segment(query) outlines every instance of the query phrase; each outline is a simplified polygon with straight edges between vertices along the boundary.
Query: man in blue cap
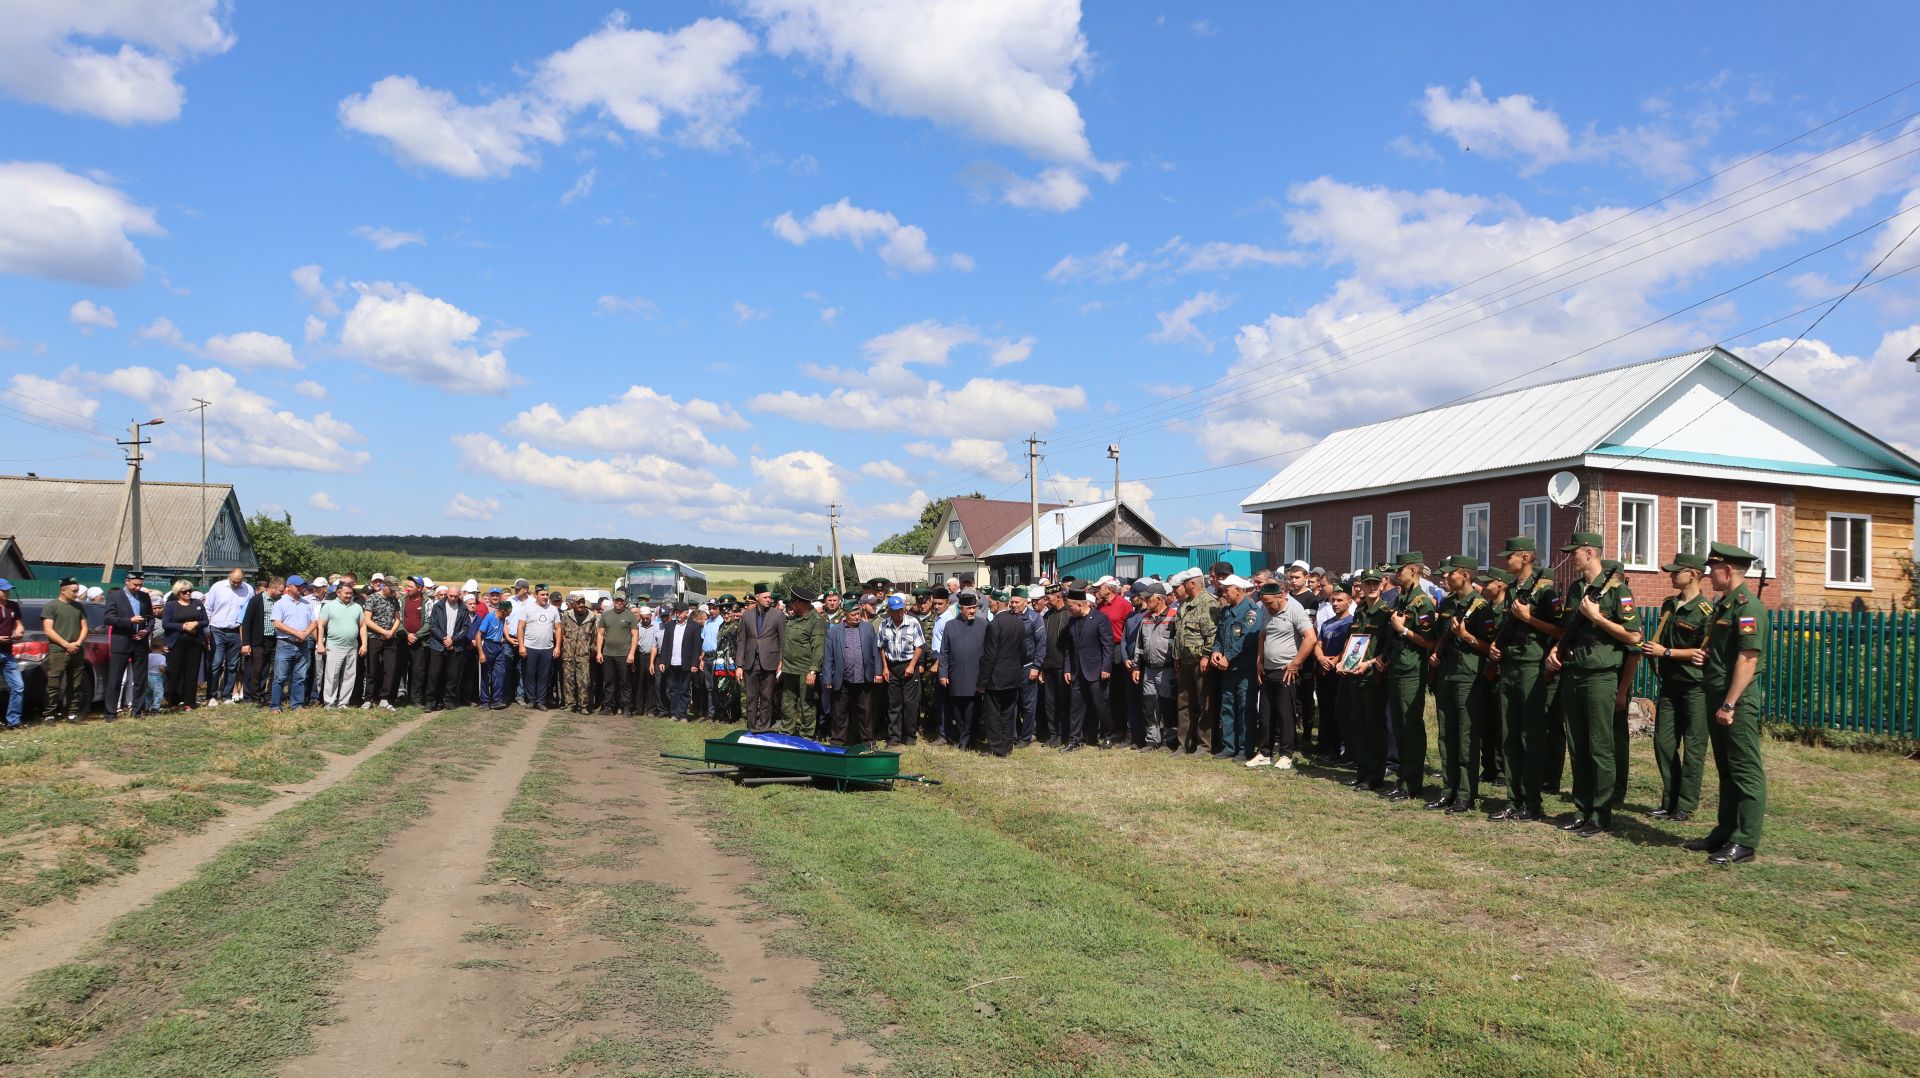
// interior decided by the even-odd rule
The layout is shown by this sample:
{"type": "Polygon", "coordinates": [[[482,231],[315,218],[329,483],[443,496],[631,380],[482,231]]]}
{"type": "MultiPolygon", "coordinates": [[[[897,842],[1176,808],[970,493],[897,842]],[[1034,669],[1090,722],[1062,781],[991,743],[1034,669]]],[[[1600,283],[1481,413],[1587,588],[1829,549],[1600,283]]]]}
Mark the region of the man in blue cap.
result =
{"type": "Polygon", "coordinates": [[[886,616],[879,620],[876,631],[882,661],[886,664],[887,727],[879,733],[883,745],[909,744],[914,740],[920,706],[921,686],[920,674],[925,658],[926,642],[924,628],[919,620],[908,616],[906,596],[895,594],[886,598],[886,616]]]}
{"type": "Polygon", "coordinates": [[[282,708],[282,683],[290,684],[287,695],[290,708],[296,711],[306,705],[308,680],[313,650],[312,636],[317,615],[315,607],[305,601],[300,593],[306,582],[301,576],[294,575],[287,578],[287,590],[273,605],[270,615],[275,632],[276,646],[269,710],[276,713],[282,708]]]}

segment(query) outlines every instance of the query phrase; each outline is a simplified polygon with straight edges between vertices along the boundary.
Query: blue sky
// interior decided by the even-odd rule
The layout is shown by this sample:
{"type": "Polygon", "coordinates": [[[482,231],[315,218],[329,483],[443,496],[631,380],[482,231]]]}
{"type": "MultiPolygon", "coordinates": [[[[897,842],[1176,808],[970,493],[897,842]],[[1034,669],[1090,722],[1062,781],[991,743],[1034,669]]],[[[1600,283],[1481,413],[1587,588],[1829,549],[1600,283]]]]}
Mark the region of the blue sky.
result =
{"type": "MultiPolygon", "coordinates": [[[[969,490],[1024,498],[1026,433],[1044,438],[1043,499],[1103,497],[1117,440],[1128,494],[1179,540],[1218,540],[1241,496],[1326,431],[1443,402],[1513,378],[1548,378],[1718,341],[1767,361],[1818,314],[1783,315],[1840,293],[1920,220],[1920,87],[1748,162],[1744,160],[1920,77],[1907,55],[1920,21],[1912,4],[1750,5],[1735,19],[1681,5],[1560,14],[1524,5],[1460,16],[1409,4],[1355,14],[1258,4],[1155,5],[965,0],[751,0],[714,4],[287,5],[135,2],[88,14],[83,5],[0,0],[0,399],[6,471],[117,478],[123,466],[107,440],[131,418],[166,415],[150,478],[196,478],[190,399],[207,397],[213,476],[236,483],[244,507],[284,506],[303,530],[598,535],[804,549],[825,541],[825,503],[839,501],[853,550],[906,525],[926,499],[969,490]],[[1856,232],[1861,236],[1651,329],[1604,341],[1856,232]]],[[[1920,379],[1904,360],[1920,343],[1917,273],[1863,290],[1770,369],[1909,450],[1920,379]]],[[[1886,262],[1883,275],[1920,263],[1919,239],[1886,262]]]]}

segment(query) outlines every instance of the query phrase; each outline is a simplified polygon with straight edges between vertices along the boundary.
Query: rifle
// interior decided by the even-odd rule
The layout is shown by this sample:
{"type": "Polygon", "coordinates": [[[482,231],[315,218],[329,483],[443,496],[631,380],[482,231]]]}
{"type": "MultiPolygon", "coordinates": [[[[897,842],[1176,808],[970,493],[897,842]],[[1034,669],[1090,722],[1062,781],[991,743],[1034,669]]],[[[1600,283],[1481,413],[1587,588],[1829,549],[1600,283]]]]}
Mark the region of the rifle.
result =
{"type": "MultiPolygon", "coordinates": [[[[1560,651],[1563,663],[1575,647],[1584,646],[1589,643],[1595,631],[1594,622],[1582,616],[1574,629],[1566,633],[1555,643],[1554,648],[1560,651]]],[[[1621,571],[1617,570],[1603,574],[1597,585],[1583,585],[1582,598],[1595,597],[1610,589],[1617,581],[1621,571]]]]}

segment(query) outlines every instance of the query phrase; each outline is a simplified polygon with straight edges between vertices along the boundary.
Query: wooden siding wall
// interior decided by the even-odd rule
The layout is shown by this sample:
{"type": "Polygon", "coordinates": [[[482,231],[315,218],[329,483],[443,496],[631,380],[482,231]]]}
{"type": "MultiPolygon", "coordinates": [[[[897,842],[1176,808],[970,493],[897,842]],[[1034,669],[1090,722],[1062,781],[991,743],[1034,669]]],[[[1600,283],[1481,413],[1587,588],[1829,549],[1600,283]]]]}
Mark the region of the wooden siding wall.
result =
{"type": "Polygon", "coordinates": [[[1847,609],[1858,603],[1871,610],[1900,609],[1899,603],[1907,593],[1907,582],[1901,572],[1900,557],[1911,554],[1914,537],[1912,498],[1890,495],[1866,495],[1802,488],[1796,490],[1794,583],[1795,605],[1804,608],[1847,609]],[[1828,512],[1872,513],[1870,590],[1830,587],[1826,584],[1828,512]]]}

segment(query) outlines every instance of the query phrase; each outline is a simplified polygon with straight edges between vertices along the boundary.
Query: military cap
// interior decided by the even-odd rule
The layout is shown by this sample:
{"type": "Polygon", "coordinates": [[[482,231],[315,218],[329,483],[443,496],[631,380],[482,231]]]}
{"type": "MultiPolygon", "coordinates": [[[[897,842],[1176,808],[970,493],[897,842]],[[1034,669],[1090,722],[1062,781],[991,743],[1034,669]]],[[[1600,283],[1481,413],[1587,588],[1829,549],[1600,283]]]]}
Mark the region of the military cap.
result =
{"type": "Polygon", "coordinates": [[[806,603],[810,604],[818,600],[819,596],[807,588],[795,586],[791,594],[791,601],[806,603]]]}
{"type": "Polygon", "coordinates": [[[917,600],[931,598],[931,593],[930,589],[924,588],[914,589],[912,593],[913,598],[917,600]]]}
{"type": "Polygon", "coordinates": [[[891,581],[883,577],[876,577],[866,582],[865,586],[869,588],[885,588],[891,586],[891,581]]]}
{"type": "Polygon", "coordinates": [[[1688,552],[1680,552],[1675,554],[1672,560],[1662,566],[1663,571],[1674,572],[1683,570],[1704,571],[1706,567],[1706,559],[1699,555],[1688,552]]]}
{"type": "Polygon", "coordinates": [[[770,597],[774,603],[783,603],[787,600],[783,592],[775,591],[770,593],[770,597]]]}
{"type": "Polygon", "coordinates": [[[771,593],[771,586],[766,582],[757,582],[752,585],[753,595],[766,594],[771,593]]]}
{"type": "Polygon", "coordinates": [[[1482,583],[1492,580],[1508,585],[1512,585],[1515,579],[1512,573],[1500,568],[1490,568],[1478,573],[1476,580],[1482,583]]]}
{"type": "Polygon", "coordinates": [[[1274,582],[1270,582],[1261,586],[1259,590],[1259,595],[1264,596],[1285,594],[1285,589],[1281,584],[1274,582]]]}
{"type": "Polygon", "coordinates": [[[62,587],[79,584],[78,578],[73,576],[60,577],[59,586],[62,587]]]}
{"type": "Polygon", "coordinates": [[[1449,570],[1462,569],[1477,573],[1480,569],[1478,559],[1470,555],[1458,554],[1449,557],[1443,560],[1442,567],[1449,570]]]}
{"type": "Polygon", "coordinates": [[[1568,542],[1559,548],[1562,553],[1572,552],[1583,546],[1589,546],[1599,549],[1603,544],[1603,538],[1600,533],[1590,532],[1574,532],[1568,542]]]}
{"type": "Polygon", "coordinates": [[[1331,586],[1331,590],[1336,593],[1351,594],[1349,586],[1344,580],[1335,580],[1331,586]]]}
{"type": "Polygon", "coordinates": [[[1384,578],[1379,568],[1375,567],[1370,567],[1358,574],[1358,579],[1365,582],[1381,582],[1384,578]]]}
{"type": "Polygon", "coordinates": [[[1710,563],[1717,562],[1740,566],[1747,566],[1758,560],[1757,556],[1733,543],[1713,542],[1706,560],[1710,563]]]}
{"type": "Polygon", "coordinates": [[[1424,565],[1424,552],[1409,550],[1401,553],[1395,557],[1393,564],[1395,568],[1403,567],[1407,565],[1424,565]]]}
{"type": "Polygon", "coordinates": [[[1503,553],[1528,552],[1534,552],[1538,549],[1535,540],[1532,536],[1522,535],[1509,538],[1504,542],[1503,553]]]}

